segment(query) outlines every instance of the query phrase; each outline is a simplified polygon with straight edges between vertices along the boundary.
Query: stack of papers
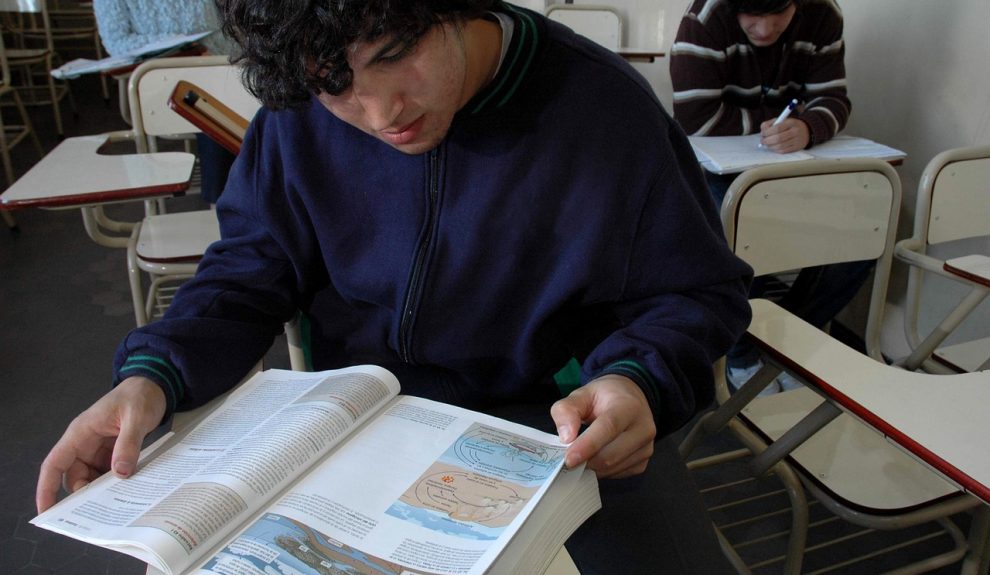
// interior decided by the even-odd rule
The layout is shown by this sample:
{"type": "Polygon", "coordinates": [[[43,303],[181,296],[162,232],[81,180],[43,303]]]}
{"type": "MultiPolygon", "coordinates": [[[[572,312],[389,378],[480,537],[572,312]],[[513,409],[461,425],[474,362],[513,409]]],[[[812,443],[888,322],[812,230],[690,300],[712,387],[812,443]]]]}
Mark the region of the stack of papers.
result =
{"type": "Polygon", "coordinates": [[[747,169],[762,165],[820,158],[875,158],[890,161],[901,159],[906,155],[903,151],[863,138],[845,135],[839,135],[829,141],[806,150],[785,154],[780,154],[760,147],[760,134],[754,134],[745,136],[689,137],[698,160],[707,171],[719,174],[728,174],[741,172],[747,169]]]}
{"type": "Polygon", "coordinates": [[[213,33],[215,31],[207,31],[186,35],[175,35],[150,43],[123,55],[109,57],[98,60],[80,58],[68,62],[59,68],[52,70],[51,75],[57,79],[73,79],[85,74],[106,71],[129,66],[151,57],[166,55],[197,41],[213,33]]]}

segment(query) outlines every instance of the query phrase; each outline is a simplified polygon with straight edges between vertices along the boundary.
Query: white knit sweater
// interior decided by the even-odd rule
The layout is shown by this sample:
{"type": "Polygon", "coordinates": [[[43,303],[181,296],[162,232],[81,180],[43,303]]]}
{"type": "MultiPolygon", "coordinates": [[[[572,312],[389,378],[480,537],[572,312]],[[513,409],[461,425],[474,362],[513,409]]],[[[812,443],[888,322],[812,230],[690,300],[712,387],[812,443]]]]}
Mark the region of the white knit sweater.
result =
{"type": "MultiPolygon", "coordinates": [[[[94,0],[93,4],[102,41],[109,55],[120,55],[152,42],[177,34],[183,35],[212,30],[218,30],[219,24],[213,0],[94,0]]],[[[217,32],[201,41],[214,54],[230,54],[235,45],[217,32]]]]}

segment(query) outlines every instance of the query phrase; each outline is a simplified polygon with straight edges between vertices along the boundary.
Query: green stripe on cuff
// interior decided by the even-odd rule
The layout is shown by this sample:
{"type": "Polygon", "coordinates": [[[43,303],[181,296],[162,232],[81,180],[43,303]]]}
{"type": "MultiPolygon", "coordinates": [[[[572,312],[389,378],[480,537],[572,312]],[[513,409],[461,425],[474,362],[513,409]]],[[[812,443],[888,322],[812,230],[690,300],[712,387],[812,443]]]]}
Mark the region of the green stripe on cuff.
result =
{"type": "Polygon", "coordinates": [[[181,376],[171,363],[161,358],[148,355],[135,355],[127,358],[119,370],[120,376],[131,375],[145,375],[152,379],[156,380],[166,393],[167,413],[171,413],[184,397],[184,387],[181,376]]]}
{"type": "Polygon", "coordinates": [[[611,373],[626,376],[633,380],[642,390],[651,406],[655,409],[659,406],[660,396],[656,381],[652,375],[641,365],[637,362],[632,360],[619,360],[605,367],[602,371],[603,374],[611,373]]]}

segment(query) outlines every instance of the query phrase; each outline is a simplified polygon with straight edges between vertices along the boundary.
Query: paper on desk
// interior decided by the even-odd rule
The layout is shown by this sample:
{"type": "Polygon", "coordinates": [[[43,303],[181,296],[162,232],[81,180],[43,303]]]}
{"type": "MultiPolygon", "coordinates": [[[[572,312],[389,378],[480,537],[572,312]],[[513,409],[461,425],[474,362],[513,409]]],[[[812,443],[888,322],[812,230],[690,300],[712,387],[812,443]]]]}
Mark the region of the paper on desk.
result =
{"type": "Polygon", "coordinates": [[[213,33],[213,30],[185,35],[173,35],[145,45],[122,55],[109,57],[98,60],[86,59],[75,59],[52,71],[51,75],[57,79],[72,79],[88,73],[93,73],[120,68],[134,64],[146,58],[159,55],[197,41],[213,33]]]}
{"type": "Polygon", "coordinates": [[[779,154],[759,146],[760,134],[753,134],[745,136],[689,137],[698,160],[706,170],[719,174],[737,173],[756,166],[818,158],[830,159],[853,158],[875,158],[889,161],[903,158],[906,154],[902,151],[864,138],[846,135],[838,135],[825,143],[819,144],[807,150],[784,154],[779,154]]]}
{"type": "Polygon", "coordinates": [[[711,136],[707,137],[693,136],[689,138],[700,163],[709,171],[721,174],[741,172],[749,168],[761,165],[810,159],[812,155],[803,151],[799,151],[787,154],[780,154],[759,146],[761,137],[758,133],[744,136],[711,136]]]}
{"type": "Polygon", "coordinates": [[[903,151],[863,138],[846,135],[839,135],[826,142],[815,146],[810,151],[816,158],[846,158],[861,157],[876,158],[886,160],[894,160],[907,156],[903,151]]]}
{"type": "Polygon", "coordinates": [[[82,58],[72,60],[51,72],[52,76],[58,79],[71,79],[76,78],[84,74],[119,68],[130,65],[136,61],[135,57],[131,56],[119,56],[95,60],[82,58]]]}

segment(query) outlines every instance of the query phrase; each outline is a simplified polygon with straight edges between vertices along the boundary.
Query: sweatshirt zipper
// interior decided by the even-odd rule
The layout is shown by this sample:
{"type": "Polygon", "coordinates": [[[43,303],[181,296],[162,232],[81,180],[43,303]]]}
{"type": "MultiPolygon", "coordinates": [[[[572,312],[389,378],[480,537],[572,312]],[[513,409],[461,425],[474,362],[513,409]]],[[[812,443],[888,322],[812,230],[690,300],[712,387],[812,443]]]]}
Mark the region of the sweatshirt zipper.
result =
{"type": "Polygon", "coordinates": [[[419,301],[425,274],[425,262],[430,246],[438,212],[437,207],[439,192],[438,155],[437,149],[432,149],[429,154],[429,184],[427,214],[425,225],[416,253],[403,306],[399,329],[400,358],[406,363],[412,363],[412,331],[415,318],[416,307],[419,301]]]}

